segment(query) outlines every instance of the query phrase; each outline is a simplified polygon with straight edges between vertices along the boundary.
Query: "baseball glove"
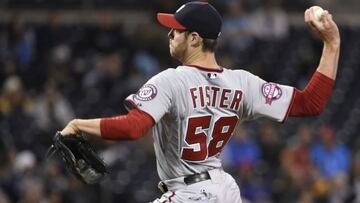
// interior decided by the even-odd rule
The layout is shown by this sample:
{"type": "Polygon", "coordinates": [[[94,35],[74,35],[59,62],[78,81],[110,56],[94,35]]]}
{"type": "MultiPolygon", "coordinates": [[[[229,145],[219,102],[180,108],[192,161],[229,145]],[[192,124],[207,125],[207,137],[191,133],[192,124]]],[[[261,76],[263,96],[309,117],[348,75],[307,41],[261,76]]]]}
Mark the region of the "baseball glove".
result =
{"type": "Polygon", "coordinates": [[[48,150],[47,154],[47,158],[51,157],[55,154],[59,154],[63,159],[67,167],[78,179],[87,184],[94,184],[100,181],[104,177],[107,172],[106,166],[102,159],[98,156],[94,149],[84,137],[79,135],[73,136],[64,136],[59,132],[57,132],[53,140],[53,143],[48,150]]]}

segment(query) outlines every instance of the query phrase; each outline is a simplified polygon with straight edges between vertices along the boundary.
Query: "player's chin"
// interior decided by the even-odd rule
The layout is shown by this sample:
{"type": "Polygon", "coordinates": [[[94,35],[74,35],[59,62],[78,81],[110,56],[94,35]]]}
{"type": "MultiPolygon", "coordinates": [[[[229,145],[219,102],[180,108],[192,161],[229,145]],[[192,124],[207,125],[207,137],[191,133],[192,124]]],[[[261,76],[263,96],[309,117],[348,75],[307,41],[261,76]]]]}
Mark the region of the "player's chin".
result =
{"type": "Polygon", "coordinates": [[[180,56],[177,54],[175,53],[177,52],[171,51],[170,52],[171,57],[177,60],[180,60],[180,56]]]}
{"type": "Polygon", "coordinates": [[[184,51],[181,49],[172,47],[171,49],[170,47],[170,53],[171,57],[175,59],[180,61],[181,62],[183,58],[184,54],[184,51]]]}
{"type": "Polygon", "coordinates": [[[176,58],[176,54],[174,50],[175,49],[170,48],[169,52],[170,52],[171,57],[176,58]]]}

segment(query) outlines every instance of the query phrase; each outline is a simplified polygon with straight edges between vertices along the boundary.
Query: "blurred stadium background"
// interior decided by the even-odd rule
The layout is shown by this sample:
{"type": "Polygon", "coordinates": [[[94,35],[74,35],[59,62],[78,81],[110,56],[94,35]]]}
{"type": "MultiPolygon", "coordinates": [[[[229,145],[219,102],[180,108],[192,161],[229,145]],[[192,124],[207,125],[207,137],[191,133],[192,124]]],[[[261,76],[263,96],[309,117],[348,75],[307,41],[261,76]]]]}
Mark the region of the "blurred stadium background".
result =
{"type": "MultiPolygon", "coordinates": [[[[111,116],[126,113],[121,103],[127,95],[136,91],[149,78],[160,71],[179,64],[168,55],[167,31],[156,23],[155,12],[172,12],[187,0],[177,0],[0,0],[0,82],[1,87],[0,106],[0,203],[83,203],[108,203],[117,202],[132,203],[149,202],[160,195],[151,138],[148,136],[136,142],[112,142],[93,140],[109,165],[111,172],[103,183],[93,186],[83,185],[67,173],[61,161],[56,159],[46,162],[44,156],[56,130],[62,129],[68,121],[75,117],[88,118],[111,116]]],[[[360,79],[360,36],[360,2],[356,0],[293,0],[211,0],[223,16],[223,32],[219,41],[218,60],[224,67],[247,70],[267,80],[303,88],[317,66],[323,45],[309,30],[303,21],[303,11],[311,5],[319,5],[331,11],[340,27],[342,42],[339,72],[334,92],[323,114],[314,118],[291,118],[283,125],[262,119],[244,124],[242,131],[235,135],[223,153],[224,166],[237,180],[245,202],[263,203],[360,202],[360,154],[359,150],[360,112],[360,79]]]]}

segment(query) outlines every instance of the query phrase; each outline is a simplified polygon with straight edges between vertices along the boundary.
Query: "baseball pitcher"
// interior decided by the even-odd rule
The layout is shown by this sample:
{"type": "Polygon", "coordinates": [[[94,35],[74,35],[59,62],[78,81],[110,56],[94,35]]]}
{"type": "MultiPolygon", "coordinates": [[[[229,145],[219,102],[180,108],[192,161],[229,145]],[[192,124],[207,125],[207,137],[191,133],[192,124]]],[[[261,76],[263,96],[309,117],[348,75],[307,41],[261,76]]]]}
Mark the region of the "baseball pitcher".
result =
{"type": "Polygon", "coordinates": [[[153,203],[172,202],[176,203],[191,202],[241,203],[240,190],[233,178],[223,170],[219,157],[222,150],[242,121],[262,117],[267,117],[279,122],[285,122],[289,116],[308,116],[317,115],[321,113],[332,92],[337,71],[340,42],[339,32],[337,27],[328,11],[324,11],[320,18],[315,17],[315,12],[313,6],[305,11],[305,21],[318,35],[323,41],[324,45],[322,55],[318,67],[304,90],[299,90],[293,87],[265,81],[258,77],[244,70],[230,70],[216,63],[214,51],[221,32],[222,18],[214,7],[208,3],[200,2],[190,2],[181,6],[174,14],[158,13],[157,18],[160,24],[170,29],[168,34],[170,54],[174,58],[180,61],[183,65],[168,69],[156,75],[143,85],[138,92],[127,97],[124,104],[130,112],[126,115],[97,119],[73,119],[61,132],[63,136],[79,134],[83,132],[111,140],[136,140],[148,133],[154,138],[154,146],[157,159],[157,168],[160,179],[159,187],[164,194],[153,203]]]}

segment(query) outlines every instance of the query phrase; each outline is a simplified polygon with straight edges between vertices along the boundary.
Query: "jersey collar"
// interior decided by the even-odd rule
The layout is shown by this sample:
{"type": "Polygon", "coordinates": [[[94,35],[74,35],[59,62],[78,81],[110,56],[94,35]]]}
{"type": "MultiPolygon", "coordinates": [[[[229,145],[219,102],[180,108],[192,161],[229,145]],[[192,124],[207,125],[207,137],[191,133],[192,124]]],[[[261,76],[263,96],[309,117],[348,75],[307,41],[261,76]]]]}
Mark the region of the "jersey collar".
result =
{"type": "Polygon", "coordinates": [[[185,65],[183,66],[193,67],[199,69],[203,71],[212,72],[219,72],[219,73],[223,72],[223,68],[222,67],[218,67],[221,69],[213,69],[205,67],[194,65],[185,65]]]}

